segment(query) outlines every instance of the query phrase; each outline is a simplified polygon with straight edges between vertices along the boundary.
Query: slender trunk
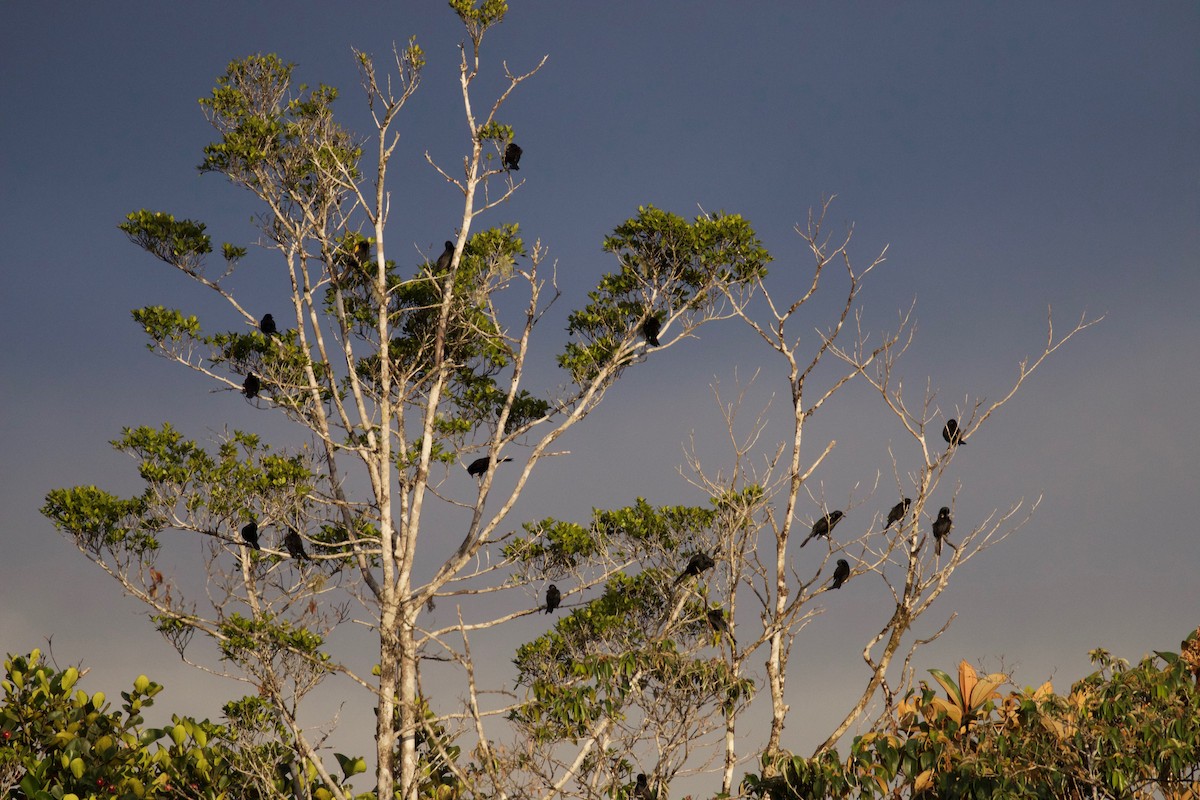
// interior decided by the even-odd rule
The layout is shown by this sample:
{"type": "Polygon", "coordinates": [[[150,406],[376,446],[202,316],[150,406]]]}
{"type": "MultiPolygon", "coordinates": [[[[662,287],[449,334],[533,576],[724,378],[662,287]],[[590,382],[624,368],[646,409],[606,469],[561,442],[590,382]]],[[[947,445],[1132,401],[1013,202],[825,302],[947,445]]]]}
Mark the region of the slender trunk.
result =
{"type": "Polygon", "coordinates": [[[393,798],[395,783],[394,764],[396,704],[396,688],[398,684],[399,662],[394,611],[383,614],[380,629],[380,656],[379,699],[376,722],[377,798],[393,798]]]}
{"type": "MultiPolygon", "coordinates": [[[[766,664],[771,698],[772,716],[769,737],[763,753],[771,759],[779,754],[782,731],[789,707],[784,700],[786,665],[786,655],[784,645],[785,630],[777,628],[770,636],[770,652],[766,664]]],[[[764,775],[774,774],[774,766],[764,767],[764,775]]]]}
{"type": "Polygon", "coordinates": [[[421,722],[419,718],[417,679],[417,655],[414,637],[416,612],[406,607],[401,615],[398,643],[400,676],[399,684],[400,704],[401,781],[400,794],[402,800],[416,800],[418,796],[419,774],[416,747],[416,733],[421,722]]]}

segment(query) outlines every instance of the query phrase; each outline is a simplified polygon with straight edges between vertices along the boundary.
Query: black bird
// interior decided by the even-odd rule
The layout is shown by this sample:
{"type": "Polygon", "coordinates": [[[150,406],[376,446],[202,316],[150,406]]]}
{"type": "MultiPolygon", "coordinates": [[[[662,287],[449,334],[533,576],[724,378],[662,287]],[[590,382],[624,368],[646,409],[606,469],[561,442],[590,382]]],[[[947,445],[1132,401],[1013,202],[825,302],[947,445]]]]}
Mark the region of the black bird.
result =
{"type": "Polygon", "coordinates": [[[832,530],[844,516],[843,511],[836,510],[829,513],[815,522],[808,537],[801,543],[800,547],[803,547],[810,540],[815,537],[823,536],[828,537],[832,530]]]}
{"type": "Polygon", "coordinates": [[[252,399],[257,396],[261,387],[260,379],[252,372],[247,374],[243,385],[242,392],[247,399],[252,399]]]}
{"type": "Polygon", "coordinates": [[[943,429],[942,435],[945,441],[952,447],[961,444],[965,445],[967,441],[963,436],[960,430],[956,419],[951,418],[946,423],[943,429]]]}
{"type": "Polygon", "coordinates": [[[689,577],[700,575],[703,572],[714,567],[716,562],[706,553],[701,552],[692,556],[682,573],[676,578],[675,585],[677,585],[689,577]]]}
{"type": "MultiPolygon", "coordinates": [[[[486,473],[489,459],[485,456],[474,460],[467,468],[468,473],[473,477],[480,477],[486,473]]],[[[512,461],[512,457],[506,457],[497,460],[496,464],[512,461]]]]}
{"type": "Polygon", "coordinates": [[[706,613],[706,619],[708,624],[714,631],[720,635],[728,635],[731,641],[736,647],[736,642],[725,612],[722,608],[709,608],[706,613]]]}
{"type": "Polygon", "coordinates": [[[443,253],[438,258],[436,264],[436,270],[439,272],[444,272],[448,270],[451,264],[455,247],[454,243],[447,240],[444,244],[445,248],[443,253]]]}
{"type": "Polygon", "coordinates": [[[561,594],[558,588],[552,583],[547,589],[545,598],[546,600],[546,614],[553,613],[559,607],[561,600],[561,594]]]}
{"type": "Polygon", "coordinates": [[[839,589],[849,577],[850,571],[850,567],[848,563],[845,559],[839,559],[834,572],[832,589],[839,589]]]}
{"type": "Polygon", "coordinates": [[[518,164],[523,152],[519,146],[512,142],[509,142],[506,147],[503,156],[503,165],[506,170],[519,170],[518,164]]]}
{"type": "Polygon", "coordinates": [[[639,773],[636,778],[636,782],[632,794],[633,800],[655,800],[648,784],[648,779],[645,774],[639,773]]]}
{"type": "Polygon", "coordinates": [[[942,542],[948,535],[952,527],[952,519],[950,516],[950,509],[947,507],[943,507],[939,510],[937,519],[932,523],[932,532],[935,538],[936,543],[935,548],[935,554],[940,555],[942,547],[942,542]]]}
{"type": "Polygon", "coordinates": [[[305,550],[303,541],[299,533],[295,530],[291,530],[285,535],[284,544],[286,549],[291,557],[298,559],[306,559],[310,557],[305,550]]]}
{"type": "Polygon", "coordinates": [[[659,346],[658,334],[661,330],[661,322],[656,315],[651,315],[642,325],[641,331],[648,345],[652,347],[659,346]]]}
{"type": "Polygon", "coordinates": [[[248,546],[255,550],[261,550],[258,533],[258,527],[256,521],[252,521],[241,528],[241,536],[248,546]]]}
{"type": "Polygon", "coordinates": [[[271,336],[277,334],[277,327],[272,314],[268,313],[261,319],[259,326],[262,333],[267,336],[271,336]]]}
{"type": "Polygon", "coordinates": [[[355,246],[354,257],[358,267],[362,270],[366,270],[368,264],[370,260],[370,243],[366,240],[359,240],[355,246]]]}
{"type": "Polygon", "coordinates": [[[905,515],[912,501],[910,498],[903,498],[903,500],[892,507],[887,517],[885,530],[889,529],[892,525],[900,521],[905,515]]]}

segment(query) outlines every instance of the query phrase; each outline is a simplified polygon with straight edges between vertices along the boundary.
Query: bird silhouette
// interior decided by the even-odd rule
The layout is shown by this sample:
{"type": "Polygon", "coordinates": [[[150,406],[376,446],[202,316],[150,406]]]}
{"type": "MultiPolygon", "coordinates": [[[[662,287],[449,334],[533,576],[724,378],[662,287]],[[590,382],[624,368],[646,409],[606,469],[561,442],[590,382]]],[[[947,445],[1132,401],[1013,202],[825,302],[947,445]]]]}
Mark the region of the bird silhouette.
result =
{"type": "Polygon", "coordinates": [[[519,170],[518,164],[523,152],[519,146],[512,142],[509,142],[506,147],[503,156],[503,165],[506,170],[519,170]]]}
{"type": "Polygon", "coordinates": [[[808,541],[815,537],[823,536],[828,537],[832,530],[844,516],[843,511],[836,510],[829,513],[825,516],[817,520],[813,525],[810,533],[802,542],[800,547],[804,547],[808,541]]]}
{"type": "Polygon", "coordinates": [[[724,610],[720,608],[711,608],[706,611],[706,619],[708,624],[714,631],[720,635],[728,635],[731,641],[736,644],[727,616],[724,610]]]}
{"type": "Polygon", "coordinates": [[[655,800],[648,783],[648,779],[645,774],[639,773],[636,778],[636,782],[632,794],[633,800],[655,800]]]}
{"type": "Polygon", "coordinates": [[[561,594],[558,588],[553,583],[547,587],[545,598],[545,613],[550,614],[554,612],[559,607],[561,600],[561,594]]]}
{"type": "Polygon", "coordinates": [[[241,528],[241,536],[244,542],[250,547],[255,550],[261,550],[258,533],[258,527],[256,522],[252,520],[251,522],[241,528]]]}
{"type": "Polygon", "coordinates": [[[960,444],[964,445],[968,442],[963,436],[960,430],[956,419],[951,418],[946,422],[942,432],[943,439],[952,447],[956,446],[960,444]]]}
{"type": "Polygon", "coordinates": [[[950,509],[947,507],[943,507],[939,510],[937,519],[932,523],[932,532],[935,538],[935,554],[940,555],[942,547],[942,543],[946,538],[950,532],[952,527],[952,519],[950,516],[950,509]]]}
{"type": "Polygon", "coordinates": [[[303,541],[299,533],[295,530],[291,530],[285,535],[284,542],[285,548],[291,557],[302,560],[310,557],[305,550],[303,541]]]}
{"type": "MultiPolygon", "coordinates": [[[[480,477],[486,473],[489,459],[485,456],[474,460],[467,468],[468,473],[473,477],[480,477]]],[[[496,464],[512,461],[512,457],[506,457],[497,460],[496,464]]]]}
{"type": "Polygon", "coordinates": [[[271,336],[277,334],[277,327],[272,314],[268,313],[261,319],[259,326],[262,333],[267,336],[271,336]]]}
{"type": "Polygon", "coordinates": [[[253,372],[249,372],[246,377],[243,384],[242,392],[247,399],[252,399],[257,396],[261,387],[260,379],[253,372]]]}
{"type": "Polygon", "coordinates": [[[354,257],[357,265],[361,270],[365,270],[370,260],[370,245],[368,240],[360,240],[355,244],[354,257]]]}
{"type": "Polygon", "coordinates": [[[892,507],[887,517],[885,530],[889,529],[892,525],[900,521],[905,515],[912,501],[910,498],[903,498],[903,500],[892,507]]]}
{"type": "Polygon", "coordinates": [[[652,347],[659,346],[658,334],[661,330],[661,322],[656,315],[650,315],[642,325],[641,331],[648,345],[652,347]]]}
{"type": "Polygon", "coordinates": [[[444,272],[448,270],[451,264],[455,247],[454,242],[447,241],[443,244],[445,248],[443,252],[438,258],[436,264],[436,270],[439,272],[444,272]]]}
{"type": "Polygon", "coordinates": [[[843,559],[838,559],[835,571],[834,570],[832,589],[839,589],[849,577],[850,573],[850,567],[847,560],[843,559]]]}
{"type": "Polygon", "coordinates": [[[675,580],[674,585],[677,585],[689,577],[700,575],[703,572],[714,567],[716,562],[706,553],[701,552],[692,556],[682,573],[675,580]]]}

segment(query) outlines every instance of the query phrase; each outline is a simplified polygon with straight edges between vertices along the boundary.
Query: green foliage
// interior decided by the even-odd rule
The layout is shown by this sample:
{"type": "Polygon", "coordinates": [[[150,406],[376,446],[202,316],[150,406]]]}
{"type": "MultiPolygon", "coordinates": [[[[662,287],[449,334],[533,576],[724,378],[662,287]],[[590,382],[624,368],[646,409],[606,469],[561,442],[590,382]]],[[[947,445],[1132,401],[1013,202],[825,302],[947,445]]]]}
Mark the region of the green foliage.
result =
{"type": "Polygon", "coordinates": [[[144,498],[123,499],[91,485],[49,491],[40,512],[52,521],[56,528],[71,534],[79,546],[96,556],[105,551],[127,551],[140,557],[151,555],[160,546],[156,535],[161,525],[158,521],[146,518],[147,505],[144,498]]]}
{"type": "Polygon", "coordinates": [[[151,212],[144,209],[127,214],[126,221],[118,226],[133,242],[151,254],[168,263],[194,273],[199,271],[203,261],[203,257],[212,251],[211,238],[205,233],[206,227],[204,223],[186,219],[177,221],[174,216],[163,212],[151,212]]]}
{"type": "Polygon", "coordinates": [[[222,141],[205,146],[205,157],[199,168],[201,172],[217,172],[257,192],[268,186],[283,187],[296,203],[309,199],[329,202],[333,184],[321,177],[335,174],[346,179],[356,177],[361,148],[333,121],[331,105],[338,95],[335,89],[321,85],[304,97],[307,87],[299,85],[294,95],[291,84],[294,65],[283,62],[276,54],[251,56],[231,62],[209,98],[199,100],[222,141]]]}
{"type": "Polygon", "coordinates": [[[148,349],[154,349],[156,345],[161,346],[169,342],[178,344],[188,338],[194,339],[200,336],[200,328],[198,320],[194,315],[186,316],[179,310],[166,308],[160,305],[137,309],[132,312],[133,319],[141,325],[153,341],[147,344],[148,349]]]}
{"type": "MultiPolygon", "coordinates": [[[[25,656],[11,656],[5,661],[4,702],[0,710],[0,794],[8,800],[64,800],[69,797],[123,800],[266,800],[290,795],[290,786],[275,768],[293,752],[277,712],[260,697],[247,697],[226,704],[227,726],[175,715],[164,728],[146,728],[142,714],[164,688],[141,674],[129,690],[121,692],[121,708],[114,710],[103,692],[89,694],[75,687],[83,674],[73,666],[61,671],[42,662],[40,650],[25,656]]],[[[335,754],[345,780],[365,769],[365,759],[335,754]]],[[[312,775],[308,782],[314,796],[328,796],[328,788],[312,775]]]]}
{"type": "Polygon", "coordinates": [[[754,796],[782,800],[815,797],[1013,798],[1017,799],[1179,797],[1200,790],[1200,693],[1190,663],[1174,653],[1159,652],[1132,667],[1099,649],[1091,655],[1102,668],[1074,684],[1068,696],[1057,696],[1049,684],[1001,696],[994,692],[997,675],[977,680],[961,666],[958,683],[940,669],[930,671],[947,692],[943,698],[924,685],[920,693],[910,693],[878,730],[856,738],[844,763],[828,752],[813,759],[788,756],[764,767],[763,775],[748,775],[743,786],[754,796]]]}
{"type": "Polygon", "coordinates": [[[568,331],[578,338],[570,342],[558,360],[578,384],[594,377],[604,368],[615,366],[614,359],[625,358],[622,348],[630,342],[646,319],[662,312],[671,317],[680,317],[686,327],[712,313],[727,291],[752,284],[766,275],[766,265],[771,259],[750,226],[740,215],[701,215],[692,224],[678,216],[646,205],[605,239],[604,249],[618,258],[619,272],[605,274],[596,290],[589,293],[590,304],[568,316],[568,331]]]}

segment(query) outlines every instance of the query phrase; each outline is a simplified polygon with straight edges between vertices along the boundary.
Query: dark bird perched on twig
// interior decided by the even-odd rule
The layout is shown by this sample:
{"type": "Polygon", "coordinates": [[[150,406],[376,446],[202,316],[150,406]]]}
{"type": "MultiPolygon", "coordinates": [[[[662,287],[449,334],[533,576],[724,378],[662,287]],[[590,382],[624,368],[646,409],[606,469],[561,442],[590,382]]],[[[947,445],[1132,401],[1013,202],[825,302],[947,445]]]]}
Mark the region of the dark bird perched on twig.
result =
{"type": "Polygon", "coordinates": [[[259,326],[262,333],[267,336],[271,336],[277,334],[277,327],[272,314],[268,313],[261,319],[259,326]]]}
{"type": "Polygon", "coordinates": [[[244,542],[250,547],[255,550],[261,550],[258,533],[258,527],[256,522],[252,520],[251,522],[241,528],[241,536],[244,542]]]}
{"type": "Polygon", "coordinates": [[[658,334],[661,332],[661,322],[656,315],[650,315],[642,325],[641,331],[649,347],[655,347],[659,346],[658,334]]]}
{"type": "Polygon", "coordinates": [[[546,613],[548,614],[553,613],[559,607],[561,600],[561,594],[558,588],[554,584],[550,584],[546,591],[545,599],[546,613]]]}
{"type": "Polygon", "coordinates": [[[443,244],[445,248],[443,252],[438,258],[436,262],[436,270],[439,272],[444,272],[450,268],[455,248],[454,242],[447,241],[443,244]]]}
{"type": "Polygon", "coordinates": [[[964,445],[968,442],[960,430],[956,419],[951,418],[946,422],[942,432],[943,439],[952,447],[956,446],[960,444],[964,445]]]}
{"type": "Polygon", "coordinates": [[[720,635],[728,635],[732,643],[736,646],[736,642],[725,612],[722,608],[711,608],[706,611],[706,619],[708,624],[714,631],[720,635]]]}
{"type": "Polygon", "coordinates": [[[844,516],[843,511],[836,510],[829,513],[816,521],[813,525],[810,533],[801,544],[800,547],[804,547],[807,542],[813,538],[821,536],[828,537],[831,531],[844,516]]]}
{"type": "Polygon", "coordinates": [[[360,240],[355,245],[354,254],[355,262],[359,269],[365,271],[370,261],[370,244],[368,240],[360,240]]]}
{"type": "Polygon", "coordinates": [[[716,562],[706,553],[701,552],[692,556],[682,573],[675,580],[674,585],[677,585],[689,577],[700,575],[703,572],[714,567],[716,562]]]}
{"type": "MultiPolygon", "coordinates": [[[[489,458],[485,456],[474,460],[467,468],[468,473],[473,477],[479,477],[485,474],[487,470],[489,458]]],[[[512,461],[512,457],[506,457],[497,460],[496,464],[512,461]]]]}
{"type": "Polygon", "coordinates": [[[518,164],[523,152],[521,148],[513,142],[509,142],[505,148],[503,156],[503,163],[504,169],[518,171],[519,167],[518,164]]]}
{"type": "Polygon", "coordinates": [[[285,548],[291,557],[302,560],[310,557],[305,550],[303,541],[299,533],[295,530],[291,530],[285,535],[284,542],[285,548]]]}
{"type": "Polygon", "coordinates": [[[903,500],[891,508],[886,520],[885,530],[889,529],[892,525],[903,519],[912,501],[910,498],[903,498],[903,500]]]}
{"type": "Polygon", "coordinates": [[[246,377],[243,384],[242,392],[247,399],[252,399],[257,396],[261,387],[260,379],[251,371],[246,377]]]}
{"type": "Polygon", "coordinates": [[[850,567],[846,559],[838,559],[835,571],[834,570],[832,589],[839,589],[849,577],[850,573],[850,567]]]}
{"type": "Polygon", "coordinates": [[[636,782],[632,794],[633,800],[655,800],[648,783],[648,779],[645,774],[639,773],[636,778],[636,782]]]}
{"type": "Polygon", "coordinates": [[[947,537],[952,527],[952,519],[950,516],[950,509],[947,507],[943,507],[939,510],[937,519],[932,523],[932,532],[935,538],[935,554],[940,556],[943,539],[948,543],[947,537]]]}

